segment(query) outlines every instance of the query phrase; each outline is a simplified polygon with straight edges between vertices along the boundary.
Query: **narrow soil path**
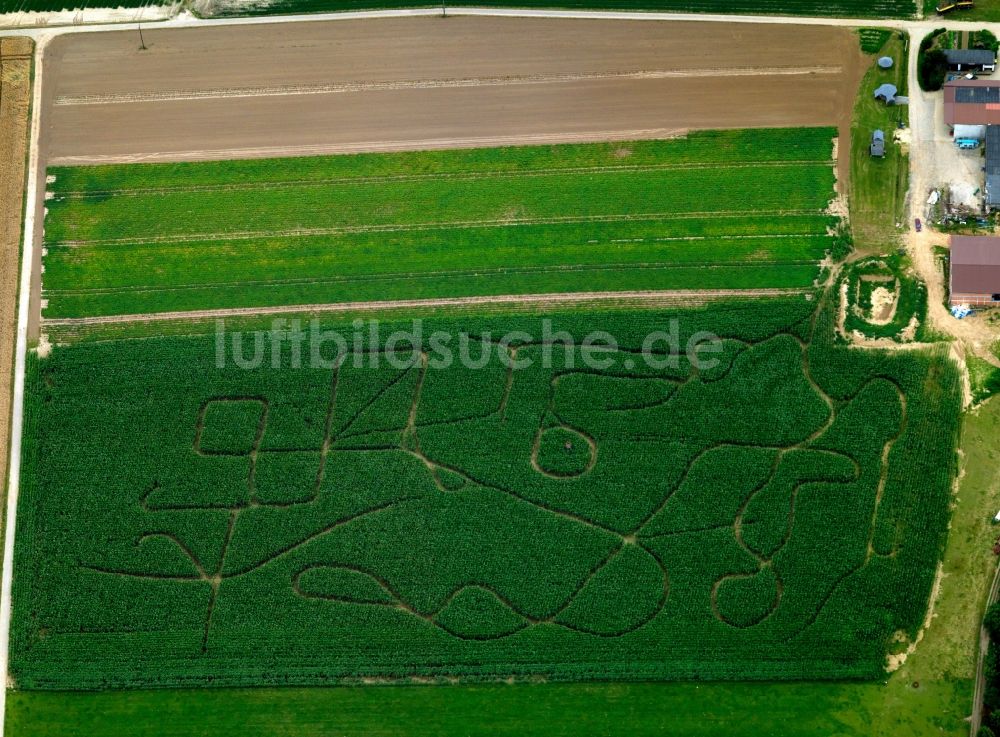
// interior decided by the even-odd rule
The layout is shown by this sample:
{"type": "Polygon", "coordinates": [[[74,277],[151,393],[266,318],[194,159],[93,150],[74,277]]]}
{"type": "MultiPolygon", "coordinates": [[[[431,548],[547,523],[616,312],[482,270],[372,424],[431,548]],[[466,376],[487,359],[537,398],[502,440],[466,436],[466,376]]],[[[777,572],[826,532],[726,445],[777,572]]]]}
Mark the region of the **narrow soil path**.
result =
{"type": "Polygon", "coordinates": [[[730,298],[765,297],[804,295],[813,292],[811,288],[793,289],[726,290],[625,291],[621,292],[578,292],[557,294],[512,294],[447,298],[268,306],[139,314],[50,319],[43,320],[43,326],[73,326],[173,320],[189,320],[247,316],[310,313],[329,313],[407,308],[516,304],[521,307],[530,306],[577,305],[590,302],[636,302],[651,304],[675,302],[698,303],[730,298]]]}

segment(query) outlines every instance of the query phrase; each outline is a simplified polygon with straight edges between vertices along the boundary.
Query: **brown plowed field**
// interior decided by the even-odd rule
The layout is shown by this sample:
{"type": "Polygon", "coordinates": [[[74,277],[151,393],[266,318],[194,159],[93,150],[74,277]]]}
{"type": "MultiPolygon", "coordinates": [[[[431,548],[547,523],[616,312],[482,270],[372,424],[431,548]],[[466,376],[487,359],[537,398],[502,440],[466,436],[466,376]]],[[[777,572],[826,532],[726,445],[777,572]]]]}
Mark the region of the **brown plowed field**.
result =
{"type": "Polygon", "coordinates": [[[31,91],[32,41],[24,38],[0,38],[0,486],[5,490],[8,465],[13,369],[20,253],[31,91]]]}
{"type": "Polygon", "coordinates": [[[50,163],[231,158],[399,149],[662,137],[693,128],[820,125],[847,125],[863,63],[857,38],[852,30],[803,26],[478,17],[410,18],[144,31],[148,50],[141,52],[135,32],[66,35],[53,41],[46,55],[46,145],[50,163]]]}

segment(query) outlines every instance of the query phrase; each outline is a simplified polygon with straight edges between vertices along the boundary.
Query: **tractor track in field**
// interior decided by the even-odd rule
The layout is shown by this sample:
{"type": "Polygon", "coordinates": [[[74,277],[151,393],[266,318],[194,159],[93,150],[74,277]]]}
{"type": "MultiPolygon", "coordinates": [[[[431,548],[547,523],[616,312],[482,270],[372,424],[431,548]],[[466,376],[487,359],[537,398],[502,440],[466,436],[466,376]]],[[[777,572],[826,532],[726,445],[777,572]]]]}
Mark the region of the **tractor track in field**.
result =
{"type": "MultiPolygon", "coordinates": [[[[819,266],[815,259],[773,259],[764,260],[671,262],[607,262],[588,264],[569,264],[517,267],[499,267],[411,272],[388,272],[339,276],[324,276],[261,280],[222,281],[164,285],[150,284],[72,289],[48,288],[43,290],[44,297],[68,297],[122,295],[132,293],[171,293],[200,290],[264,287],[270,288],[312,284],[338,284],[382,281],[415,282],[428,279],[501,275],[598,272],[626,270],[649,270],[660,271],[695,268],[707,270],[726,268],[770,268],[788,266],[819,266]]],[[[610,242],[636,242],[642,239],[624,239],[610,242]]],[[[658,241],[672,239],[654,239],[658,241]]]]}
{"type": "MultiPolygon", "coordinates": [[[[348,225],[314,228],[298,228],[282,230],[228,231],[174,234],[170,235],[86,240],[53,240],[45,242],[46,247],[61,247],[74,248],[99,246],[169,244],[316,236],[437,230],[457,230],[593,223],[650,222],[718,217],[746,217],[756,215],[758,211],[737,212],[729,211],[720,213],[711,212],[610,214],[606,215],[555,216],[526,218],[513,217],[487,220],[443,221],[416,223],[391,223],[368,225],[348,225]]],[[[810,210],[769,210],[767,214],[776,217],[807,215],[818,216],[824,214],[820,209],[810,210]]],[[[703,236],[679,236],[675,240],[697,240],[703,236]]],[[[708,240],[716,236],[704,236],[708,240]]],[[[736,236],[719,236],[731,238],[736,236]]]]}
{"type": "MultiPolygon", "coordinates": [[[[512,86],[517,85],[552,84],[602,80],[647,80],[689,78],[692,73],[690,69],[645,70],[597,73],[569,73],[561,74],[410,80],[379,82],[358,81],[335,84],[293,85],[152,91],[121,93],[59,96],[53,101],[55,106],[122,104],[144,102],[189,101],[228,98],[285,96],[385,91],[512,86]]],[[[838,66],[804,66],[800,67],[724,67],[699,70],[699,74],[716,77],[840,75],[844,69],[838,66]]]]}
{"type": "Polygon", "coordinates": [[[508,304],[543,307],[552,306],[572,306],[584,303],[596,303],[621,300],[634,300],[649,304],[696,300],[707,301],[731,298],[763,298],[811,294],[814,290],[810,288],[770,288],[746,290],[731,289],[715,290],[624,291],[618,292],[578,292],[558,294],[518,294],[443,298],[271,306],[201,310],[69,318],[43,319],[43,327],[61,327],[142,322],[212,319],[222,319],[227,317],[316,313],[331,313],[409,308],[429,308],[508,304]]]}
{"type": "Polygon", "coordinates": [[[339,14],[325,22],[243,24],[240,28],[197,21],[197,33],[164,25],[148,30],[149,53],[132,48],[125,31],[71,33],[49,30],[53,38],[46,55],[50,84],[46,103],[49,123],[42,143],[49,165],[205,160],[406,150],[659,139],[707,128],[837,125],[844,140],[849,134],[849,106],[864,63],[856,38],[846,29],[761,24],[752,31],[691,18],[685,24],[601,22],[586,18],[451,17],[447,19],[386,16],[376,23],[339,14]],[[721,38],[727,50],[725,60],[708,49],[721,38]]]}

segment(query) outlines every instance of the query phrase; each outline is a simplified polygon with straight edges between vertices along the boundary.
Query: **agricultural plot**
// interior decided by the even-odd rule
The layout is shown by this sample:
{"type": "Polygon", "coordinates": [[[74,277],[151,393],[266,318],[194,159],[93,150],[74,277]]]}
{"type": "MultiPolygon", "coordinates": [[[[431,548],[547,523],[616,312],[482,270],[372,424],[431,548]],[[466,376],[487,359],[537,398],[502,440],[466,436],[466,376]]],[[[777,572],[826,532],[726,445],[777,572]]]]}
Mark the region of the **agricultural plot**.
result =
{"type": "MultiPolygon", "coordinates": [[[[674,12],[739,13],[760,14],[766,11],[760,4],[745,0],[493,0],[474,4],[496,7],[582,8],[674,12]]],[[[416,7],[429,7],[428,3],[417,0],[407,0],[384,2],[377,0],[248,0],[217,0],[207,5],[205,13],[213,17],[268,14],[319,12],[381,8],[416,7]]],[[[773,15],[838,16],[855,17],[910,17],[916,14],[916,0],[876,0],[872,2],[857,0],[837,0],[833,2],[822,2],[818,0],[781,0],[767,5],[766,13],[773,15]]]]}
{"type": "Polygon", "coordinates": [[[892,250],[899,241],[899,224],[905,221],[905,197],[909,184],[909,161],[905,148],[895,140],[894,131],[908,124],[908,112],[905,106],[888,107],[873,98],[872,90],[885,83],[894,84],[902,95],[907,93],[908,43],[900,34],[894,32],[878,51],[870,51],[869,68],[860,85],[855,103],[851,139],[851,227],[855,243],[861,251],[879,253],[892,250]],[[887,141],[884,159],[870,156],[871,135],[876,130],[883,130],[887,141]],[[890,56],[894,61],[893,69],[883,70],[876,63],[876,54],[890,56]]]}
{"type": "Polygon", "coordinates": [[[29,131],[33,42],[27,39],[15,38],[0,38],[0,337],[0,366],[6,367],[0,374],[0,416],[6,419],[0,423],[0,483],[6,485],[9,450],[9,419],[11,410],[12,374],[15,346],[16,309],[24,203],[24,185],[26,173],[29,131]]]}
{"type": "MultiPolygon", "coordinates": [[[[217,0],[200,4],[201,12],[208,17],[233,17],[249,15],[286,14],[387,8],[432,7],[430,3],[413,0],[384,1],[376,0],[217,0]]],[[[491,7],[531,7],[648,10],[670,12],[761,13],[761,6],[746,0],[617,0],[495,0],[476,4],[491,7]]],[[[778,15],[869,17],[911,17],[917,12],[914,0],[877,0],[869,4],[856,0],[838,0],[834,2],[821,2],[817,0],[784,0],[768,8],[768,13],[778,15]]],[[[51,11],[91,7],[140,7],[157,3],[146,0],[86,0],[0,0],[0,13],[26,11],[51,11]]]]}
{"type": "Polygon", "coordinates": [[[811,288],[825,254],[836,247],[836,220],[826,212],[833,195],[832,128],[707,132],[667,141],[199,163],[50,168],[44,289],[46,319],[248,307],[527,293],[782,287],[811,288]]]}
{"type": "Polygon", "coordinates": [[[38,12],[68,10],[88,8],[103,8],[107,7],[124,8],[138,8],[150,5],[167,4],[166,0],[162,3],[151,2],[150,0],[17,0],[0,0],[0,13],[31,12],[38,12]]]}
{"type": "Polygon", "coordinates": [[[298,365],[291,346],[267,354],[274,334],[246,342],[224,361],[213,336],[73,344],[32,363],[15,574],[11,672],[21,688],[90,688],[200,685],[312,684],[416,677],[594,679],[770,679],[878,677],[895,633],[916,634],[946,529],[959,409],[957,372],[941,352],[883,354],[833,345],[833,311],[801,298],[654,312],[556,315],[548,338],[538,316],[431,321],[420,336],[392,345],[365,332],[335,363],[336,341],[298,365]],[[680,347],[701,330],[721,336],[712,364],[664,344],[653,348],[660,363],[639,359],[645,336],[674,322],[680,347]],[[471,336],[479,368],[437,364],[436,331],[471,336]],[[597,326],[615,336],[620,347],[601,352],[602,367],[583,366],[582,347],[566,350],[567,335],[580,339],[597,326]],[[513,329],[524,331],[513,343],[496,340],[513,329]]]}

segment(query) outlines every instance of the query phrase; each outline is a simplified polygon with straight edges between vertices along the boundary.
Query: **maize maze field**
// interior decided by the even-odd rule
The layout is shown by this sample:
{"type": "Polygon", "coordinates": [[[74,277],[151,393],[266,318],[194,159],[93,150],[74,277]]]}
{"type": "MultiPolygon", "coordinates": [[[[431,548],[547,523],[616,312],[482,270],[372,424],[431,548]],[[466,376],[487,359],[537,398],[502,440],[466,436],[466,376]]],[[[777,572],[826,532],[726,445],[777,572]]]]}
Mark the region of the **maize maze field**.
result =
{"type": "Polygon", "coordinates": [[[878,678],[895,635],[914,636],[923,616],[946,530],[960,408],[957,371],[941,351],[885,353],[837,346],[830,300],[788,298],[653,311],[553,314],[550,334],[536,315],[428,319],[422,329],[472,337],[477,367],[437,364],[435,343],[419,335],[400,345],[371,336],[299,361],[286,343],[274,350],[272,333],[249,336],[221,361],[230,334],[60,345],[30,364],[15,579],[11,671],[19,687],[42,689],[317,684],[429,679],[635,680],[878,678]],[[616,337],[618,347],[605,347],[600,368],[583,364],[579,340],[596,326],[616,337]],[[720,337],[710,363],[678,348],[704,330],[720,337]],[[645,335],[673,325],[678,342],[652,348],[659,362],[639,359],[645,335]],[[497,340],[511,330],[523,331],[516,341],[497,340]]]}

